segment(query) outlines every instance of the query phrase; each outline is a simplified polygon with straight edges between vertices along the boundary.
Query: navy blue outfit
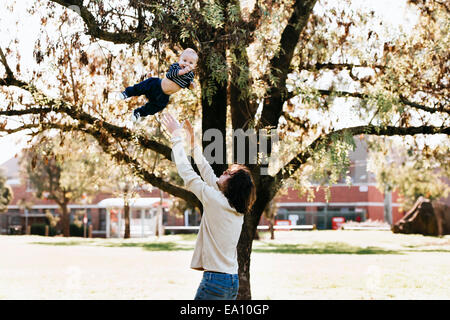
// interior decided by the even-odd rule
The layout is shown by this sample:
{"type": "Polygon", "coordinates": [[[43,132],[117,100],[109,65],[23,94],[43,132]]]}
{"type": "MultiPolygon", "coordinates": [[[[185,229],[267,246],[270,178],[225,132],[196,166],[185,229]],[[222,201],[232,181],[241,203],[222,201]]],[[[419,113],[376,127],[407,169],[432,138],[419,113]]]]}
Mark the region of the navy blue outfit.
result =
{"type": "MultiPolygon", "coordinates": [[[[167,106],[170,96],[164,93],[161,86],[162,79],[156,77],[152,77],[132,86],[128,87],[122,92],[126,98],[136,96],[145,95],[149,102],[141,107],[134,110],[133,113],[143,117],[154,114],[162,110],[167,106]]],[[[181,68],[178,63],[173,63],[170,67],[166,75],[167,78],[173,81],[183,88],[189,87],[194,78],[194,73],[191,71],[181,76],[177,74],[181,68]]]]}
{"type": "Polygon", "coordinates": [[[154,114],[164,109],[167,105],[169,101],[169,95],[164,93],[161,87],[161,83],[162,79],[155,77],[151,77],[131,87],[127,87],[123,93],[128,97],[135,96],[145,95],[149,101],[141,107],[134,110],[134,114],[138,113],[142,117],[154,114]]]}
{"type": "Polygon", "coordinates": [[[181,69],[180,65],[177,63],[173,63],[170,67],[166,74],[166,77],[171,80],[178,84],[181,88],[185,88],[189,87],[190,83],[193,82],[194,78],[194,73],[191,71],[181,76],[178,74],[181,69]]]}

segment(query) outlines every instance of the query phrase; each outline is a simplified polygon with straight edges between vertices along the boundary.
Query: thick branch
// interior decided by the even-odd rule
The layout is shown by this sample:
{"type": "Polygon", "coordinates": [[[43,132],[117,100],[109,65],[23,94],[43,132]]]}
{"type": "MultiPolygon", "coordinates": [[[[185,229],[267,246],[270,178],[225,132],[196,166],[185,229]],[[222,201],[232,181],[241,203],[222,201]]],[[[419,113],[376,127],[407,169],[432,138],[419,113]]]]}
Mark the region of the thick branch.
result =
{"type": "Polygon", "coordinates": [[[131,44],[139,42],[145,40],[145,33],[127,32],[124,31],[120,32],[109,32],[101,29],[100,26],[95,17],[87,8],[83,6],[83,0],[50,0],[74,11],[80,15],[86,25],[88,30],[87,34],[99,39],[112,42],[118,44],[123,43],[127,44],[131,44]]]}
{"type": "MultiPolygon", "coordinates": [[[[407,99],[400,95],[398,102],[411,107],[431,113],[442,112],[450,114],[450,108],[443,108],[445,107],[437,108],[433,108],[422,105],[411,101],[407,99]]],[[[332,95],[340,97],[351,97],[363,99],[367,99],[370,98],[370,95],[358,92],[339,91],[329,90],[323,90],[321,89],[316,91],[321,95],[325,95],[327,96],[332,95]]],[[[286,98],[291,99],[297,95],[293,91],[286,98]]]]}
{"type": "Polygon", "coordinates": [[[287,120],[295,125],[302,127],[306,127],[304,126],[310,121],[308,120],[301,120],[297,118],[292,117],[288,112],[282,112],[282,116],[287,120]]]}
{"type": "Polygon", "coordinates": [[[276,190],[280,187],[282,182],[293,174],[313,155],[315,150],[321,145],[325,145],[331,143],[331,138],[337,135],[347,134],[354,135],[362,134],[382,136],[393,136],[397,135],[402,136],[422,134],[445,134],[450,135],[450,127],[418,126],[420,127],[395,127],[391,126],[383,127],[369,125],[367,126],[362,126],[352,127],[334,131],[320,136],[315,140],[303,151],[298,154],[286,164],[283,168],[279,170],[275,177],[274,183],[277,185],[276,190]]]}
{"type": "Polygon", "coordinates": [[[7,78],[8,79],[14,78],[13,73],[10,68],[8,64],[5,56],[3,51],[1,47],[0,48],[0,60],[4,67],[5,67],[7,78]]]}
{"type": "MultiPolygon", "coordinates": [[[[440,109],[428,107],[414,102],[412,102],[400,95],[399,99],[398,101],[403,104],[407,105],[416,109],[419,109],[430,113],[441,112],[449,113],[450,115],[450,109],[448,108],[440,108],[440,109]]],[[[370,95],[357,92],[338,91],[324,90],[318,90],[318,92],[322,95],[335,95],[341,97],[353,97],[363,99],[368,99],[370,95]]]]}
{"type": "Polygon", "coordinates": [[[314,64],[310,64],[300,69],[303,70],[320,70],[324,69],[335,70],[349,69],[358,68],[373,68],[384,69],[385,67],[381,65],[375,65],[361,64],[339,63],[318,63],[314,64]]]}
{"type": "Polygon", "coordinates": [[[315,4],[317,0],[311,0],[307,1],[297,0],[294,5],[294,8],[287,25],[282,32],[278,52],[270,62],[270,74],[275,78],[276,84],[267,83],[270,90],[262,111],[261,118],[261,122],[259,126],[263,127],[266,126],[276,127],[281,113],[284,101],[284,96],[287,92],[285,84],[290,68],[295,49],[298,43],[300,35],[306,25],[315,4]]]}
{"type": "Polygon", "coordinates": [[[432,108],[424,106],[414,102],[412,102],[408,100],[401,95],[400,96],[400,102],[411,107],[432,113],[439,112],[444,112],[448,114],[450,114],[450,108],[444,108],[443,106],[440,108],[432,108]]]}

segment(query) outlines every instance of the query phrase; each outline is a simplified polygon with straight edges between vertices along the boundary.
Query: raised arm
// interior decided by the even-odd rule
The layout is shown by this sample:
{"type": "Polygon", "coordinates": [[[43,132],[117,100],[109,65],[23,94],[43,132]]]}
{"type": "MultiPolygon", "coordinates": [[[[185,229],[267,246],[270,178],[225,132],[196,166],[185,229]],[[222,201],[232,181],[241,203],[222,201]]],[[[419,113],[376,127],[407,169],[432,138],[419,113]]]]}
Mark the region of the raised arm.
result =
{"type": "Polygon", "coordinates": [[[185,120],[183,124],[183,128],[188,132],[190,140],[190,145],[193,150],[193,157],[195,162],[204,181],[209,185],[218,190],[217,181],[218,179],[209,163],[203,155],[201,147],[195,144],[193,127],[188,120],[185,120]]]}
{"type": "Polygon", "coordinates": [[[218,190],[219,190],[217,183],[218,179],[209,163],[208,162],[205,158],[202,153],[201,147],[197,145],[195,145],[193,151],[193,157],[195,162],[204,181],[209,185],[218,190]]]}
{"type": "Polygon", "coordinates": [[[178,123],[171,115],[163,114],[162,118],[162,122],[166,127],[172,136],[171,140],[173,144],[172,151],[173,159],[176,165],[178,173],[183,180],[187,189],[194,193],[203,204],[210,197],[212,192],[215,192],[206,182],[202,180],[200,176],[195,172],[190,163],[185,152],[181,126],[178,123]]]}

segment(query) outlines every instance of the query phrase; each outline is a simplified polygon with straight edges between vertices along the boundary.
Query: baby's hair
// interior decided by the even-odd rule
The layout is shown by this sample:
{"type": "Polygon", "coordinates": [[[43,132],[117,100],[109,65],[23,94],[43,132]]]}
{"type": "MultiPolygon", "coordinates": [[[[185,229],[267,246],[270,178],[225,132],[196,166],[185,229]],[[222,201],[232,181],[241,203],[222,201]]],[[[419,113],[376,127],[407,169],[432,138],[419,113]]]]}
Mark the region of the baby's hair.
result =
{"type": "Polygon", "coordinates": [[[194,49],[190,48],[185,48],[187,49],[183,50],[182,54],[187,53],[187,54],[191,54],[195,56],[198,61],[198,55],[194,49]]]}

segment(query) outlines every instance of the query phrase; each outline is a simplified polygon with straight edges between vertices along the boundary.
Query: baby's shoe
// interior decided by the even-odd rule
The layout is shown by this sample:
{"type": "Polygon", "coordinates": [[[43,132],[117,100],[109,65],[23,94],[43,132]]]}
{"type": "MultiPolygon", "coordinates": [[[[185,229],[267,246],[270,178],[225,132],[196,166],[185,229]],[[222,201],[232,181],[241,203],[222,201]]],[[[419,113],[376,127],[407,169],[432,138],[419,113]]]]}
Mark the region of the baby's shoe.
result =
{"type": "Polygon", "coordinates": [[[117,93],[117,97],[116,95],[117,100],[124,100],[128,98],[128,97],[125,92],[121,92],[117,93]]]}
{"type": "Polygon", "coordinates": [[[141,118],[140,113],[135,110],[134,110],[131,116],[131,121],[136,124],[140,122],[141,118]]]}

